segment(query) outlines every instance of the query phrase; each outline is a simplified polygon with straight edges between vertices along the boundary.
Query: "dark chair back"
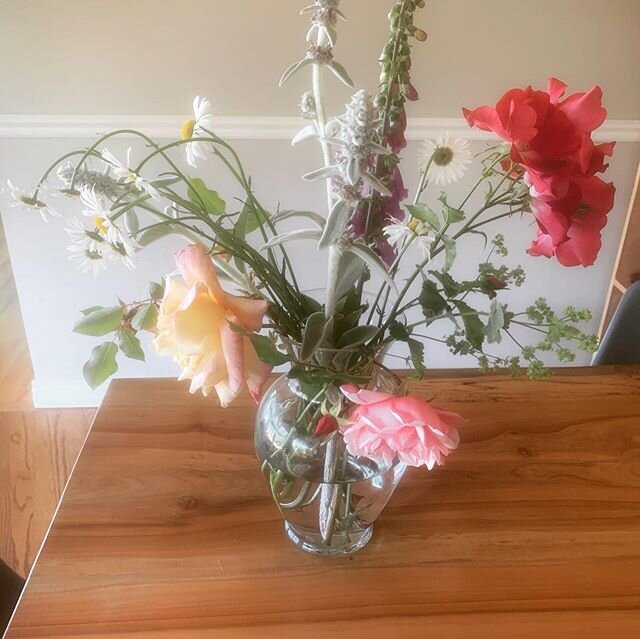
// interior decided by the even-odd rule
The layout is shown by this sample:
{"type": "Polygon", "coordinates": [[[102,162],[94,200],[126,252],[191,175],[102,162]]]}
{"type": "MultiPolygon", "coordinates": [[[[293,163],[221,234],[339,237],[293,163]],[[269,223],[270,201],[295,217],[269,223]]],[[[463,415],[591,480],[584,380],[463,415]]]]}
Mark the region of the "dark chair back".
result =
{"type": "Polygon", "coordinates": [[[5,631],[24,586],[24,580],[0,560],[0,637],[2,637],[5,631]]]}
{"type": "Polygon", "coordinates": [[[593,365],[607,365],[640,364],[640,280],[631,285],[623,296],[617,309],[602,340],[599,348],[593,359],[593,365]]]}

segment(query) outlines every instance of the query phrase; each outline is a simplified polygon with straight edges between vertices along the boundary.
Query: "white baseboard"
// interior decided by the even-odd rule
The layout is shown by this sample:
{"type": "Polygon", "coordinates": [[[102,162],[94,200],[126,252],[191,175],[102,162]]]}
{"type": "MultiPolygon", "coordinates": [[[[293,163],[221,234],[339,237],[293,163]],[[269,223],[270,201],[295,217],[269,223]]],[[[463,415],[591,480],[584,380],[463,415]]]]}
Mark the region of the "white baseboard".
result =
{"type": "Polygon", "coordinates": [[[32,393],[34,408],[47,408],[96,407],[100,405],[108,387],[107,383],[93,392],[83,380],[57,380],[35,379],[32,384],[32,393]]]}
{"type": "MultiPolygon", "coordinates": [[[[173,139],[179,137],[181,126],[187,116],[173,115],[164,116],[154,115],[56,115],[42,114],[30,115],[0,114],[0,138],[91,138],[106,132],[125,128],[137,130],[157,139],[173,139]]],[[[307,123],[298,117],[254,116],[216,116],[214,129],[217,134],[228,139],[271,140],[290,140],[307,123]]],[[[410,118],[406,137],[411,140],[425,140],[446,131],[455,136],[472,140],[483,139],[496,139],[492,134],[469,128],[462,117],[447,118],[410,118]]],[[[640,142],[640,120],[608,120],[593,136],[599,140],[626,142],[640,142]]]]}

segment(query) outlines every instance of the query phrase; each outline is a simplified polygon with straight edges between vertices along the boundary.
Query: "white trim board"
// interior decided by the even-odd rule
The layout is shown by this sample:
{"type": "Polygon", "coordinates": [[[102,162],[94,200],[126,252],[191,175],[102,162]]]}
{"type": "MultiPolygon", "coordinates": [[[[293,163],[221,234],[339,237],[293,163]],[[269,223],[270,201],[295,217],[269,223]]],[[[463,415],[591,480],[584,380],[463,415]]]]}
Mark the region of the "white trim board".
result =
{"type": "Polygon", "coordinates": [[[95,407],[100,406],[109,384],[103,385],[93,392],[84,380],[59,380],[41,379],[35,378],[32,383],[32,400],[35,408],[63,408],[72,407],[76,408],[95,407]]]}
{"type": "MultiPolygon", "coordinates": [[[[137,115],[22,115],[0,114],[0,138],[90,138],[106,132],[124,128],[138,130],[152,137],[163,139],[177,139],[185,116],[137,115]]],[[[304,125],[305,121],[297,117],[253,116],[216,116],[215,132],[222,137],[230,139],[269,140],[290,140],[304,125]]],[[[474,140],[495,138],[492,134],[469,128],[463,118],[411,118],[409,122],[407,137],[412,140],[426,139],[448,130],[456,136],[474,140]]],[[[598,140],[625,142],[640,142],[640,120],[608,120],[593,136],[598,140]]]]}

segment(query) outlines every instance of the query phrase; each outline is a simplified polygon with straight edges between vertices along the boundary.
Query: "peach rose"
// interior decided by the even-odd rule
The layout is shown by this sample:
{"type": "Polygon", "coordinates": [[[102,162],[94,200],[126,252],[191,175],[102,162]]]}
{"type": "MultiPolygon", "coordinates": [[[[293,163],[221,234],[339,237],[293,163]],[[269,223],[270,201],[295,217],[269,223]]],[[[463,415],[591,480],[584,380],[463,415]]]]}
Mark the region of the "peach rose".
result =
{"type": "Polygon", "coordinates": [[[235,324],[250,332],[261,330],[263,317],[267,309],[267,302],[236,296],[225,292],[220,285],[213,263],[205,248],[200,245],[191,245],[176,254],[176,262],[181,276],[167,276],[165,294],[161,303],[156,336],[151,345],[158,354],[171,356],[183,369],[180,380],[191,379],[190,393],[200,390],[205,396],[215,390],[224,408],[236,398],[245,382],[253,398],[257,400],[272,367],[260,361],[249,337],[232,329],[231,324],[235,324]]]}
{"type": "Polygon", "coordinates": [[[459,445],[459,434],[454,426],[464,421],[460,415],[436,409],[426,402],[410,396],[401,397],[359,388],[355,385],[343,385],[340,390],[355,406],[348,415],[349,423],[340,428],[348,450],[353,455],[367,457],[375,461],[391,465],[395,459],[409,466],[426,466],[430,471],[436,464],[441,465],[444,458],[459,445]]]}

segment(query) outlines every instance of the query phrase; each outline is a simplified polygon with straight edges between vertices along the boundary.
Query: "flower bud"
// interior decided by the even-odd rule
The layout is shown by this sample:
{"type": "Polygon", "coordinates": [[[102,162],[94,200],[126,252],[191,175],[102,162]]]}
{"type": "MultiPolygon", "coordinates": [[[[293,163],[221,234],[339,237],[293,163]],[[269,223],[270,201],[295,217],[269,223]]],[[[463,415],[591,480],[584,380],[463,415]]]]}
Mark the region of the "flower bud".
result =
{"type": "Polygon", "coordinates": [[[318,421],[314,432],[316,436],[325,435],[334,432],[338,427],[338,423],[336,418],[332,415],[328,414],[321,417],[318,421]]]}
{"type": "Polygon", "coordinates": [[[423,42],[427,40],[427,33],[423,30],[418,28],[414,31],[413,35],[418,41],[423,42]]]}
{"type": "Polygon", "coordinates": [[[415,101],[419,100],[419,96],[418,92],[410,82],[403,85],[403,93],[406,99],[410,101],[415,101]]]}

